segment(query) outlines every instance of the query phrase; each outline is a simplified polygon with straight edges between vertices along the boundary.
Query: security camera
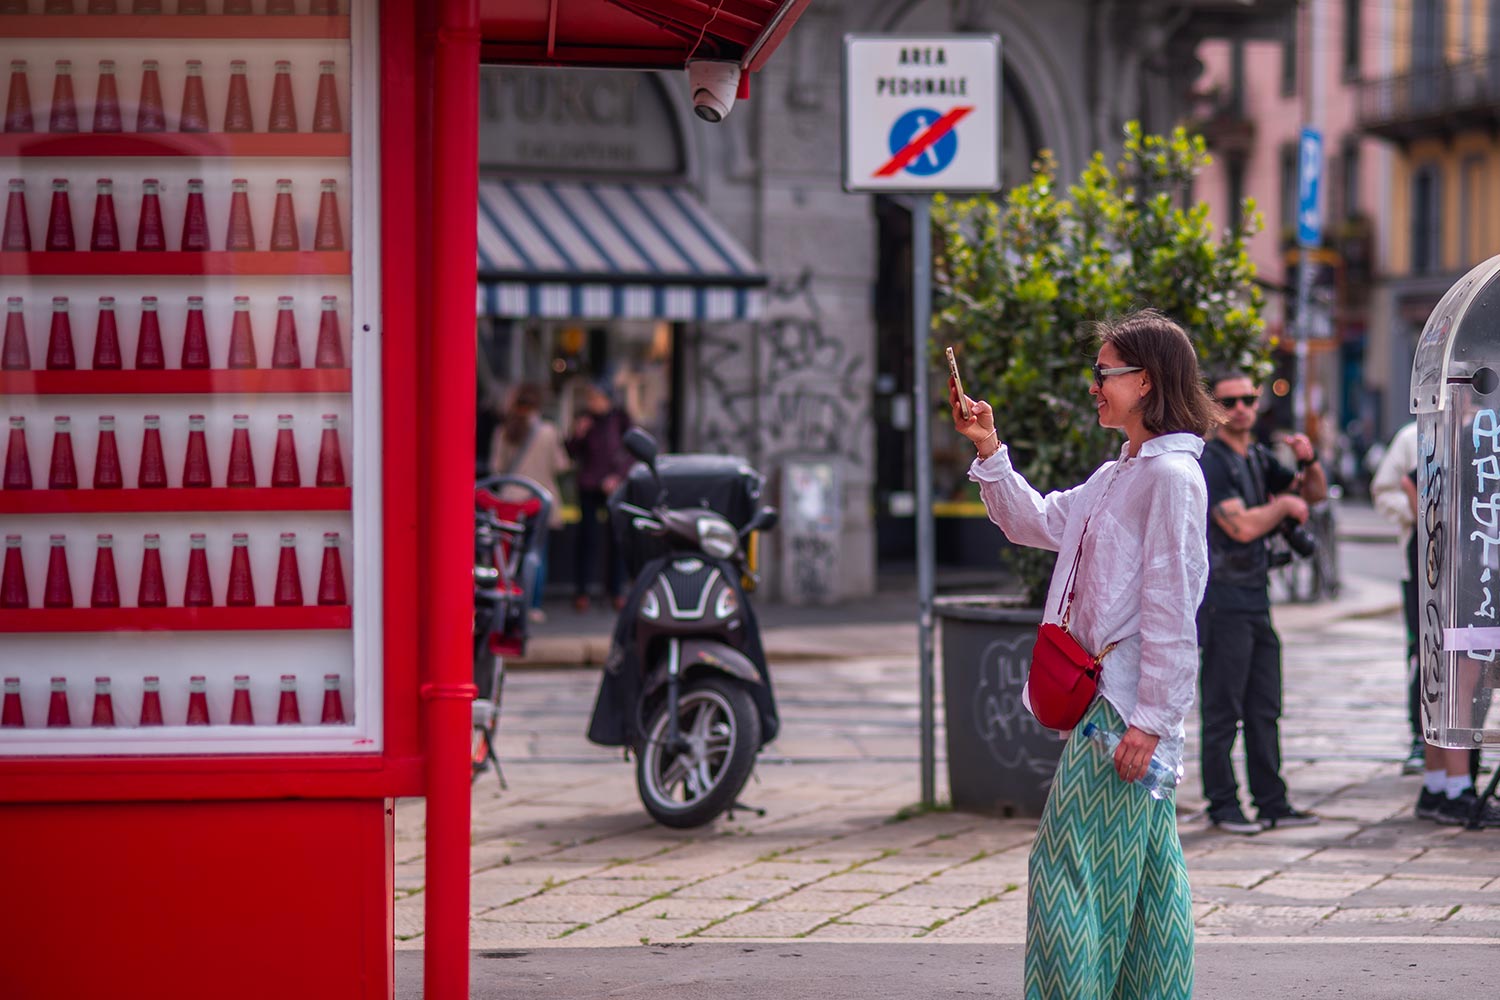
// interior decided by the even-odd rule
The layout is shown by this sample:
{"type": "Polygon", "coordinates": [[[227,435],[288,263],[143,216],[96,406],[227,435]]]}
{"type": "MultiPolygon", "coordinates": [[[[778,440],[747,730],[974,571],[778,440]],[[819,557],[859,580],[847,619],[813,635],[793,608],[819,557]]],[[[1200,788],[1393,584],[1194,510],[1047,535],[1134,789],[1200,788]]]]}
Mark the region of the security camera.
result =
{"type": "Polygon", "coordinates": [[[694,111],[699,118],[711,123],[719,122],[728,115],[735,101],[739,85],[741,71],[738,62],[700,59],[687,62],[687,69],[694,111]]]}

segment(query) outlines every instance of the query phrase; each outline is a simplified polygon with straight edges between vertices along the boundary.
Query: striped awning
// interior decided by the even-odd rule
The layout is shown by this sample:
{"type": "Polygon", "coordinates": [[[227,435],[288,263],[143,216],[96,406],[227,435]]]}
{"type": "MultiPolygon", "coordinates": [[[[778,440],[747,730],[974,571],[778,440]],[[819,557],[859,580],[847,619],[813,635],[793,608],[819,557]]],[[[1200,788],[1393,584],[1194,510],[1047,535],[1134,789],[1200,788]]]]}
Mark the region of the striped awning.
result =
{"type": "Polygon", "coordinates": [[[758,263],[721,226],[694,195],[680,186],[655,184],[482,180],[479,187],[478,236],[479,313],[495,317],[606,318],[650,318],[668,320],[735,320],[760,315],[766,279],[758,263]]]}

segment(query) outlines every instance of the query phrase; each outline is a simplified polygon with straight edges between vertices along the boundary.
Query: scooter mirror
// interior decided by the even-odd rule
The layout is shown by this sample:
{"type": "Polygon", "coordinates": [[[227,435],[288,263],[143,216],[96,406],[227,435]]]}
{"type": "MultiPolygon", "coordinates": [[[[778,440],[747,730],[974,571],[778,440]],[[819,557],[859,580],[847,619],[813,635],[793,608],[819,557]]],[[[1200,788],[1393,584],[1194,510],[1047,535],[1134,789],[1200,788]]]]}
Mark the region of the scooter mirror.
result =
{"type": "Polygon", "coordinates": [[[769,531],[774,529],[779,522],[779,513],[776,508],[769,506],[763,506],[754,514],[741,533],[742,538],[755,531],[769,531]]]}
{"type": "Polygon", "coordinates": [[[658,447],[654,438],[646,431],[637,427],[633,427],[625,432],[622,439],[623,446],[633,457],[653,468],[658,454],[658,447]]]}

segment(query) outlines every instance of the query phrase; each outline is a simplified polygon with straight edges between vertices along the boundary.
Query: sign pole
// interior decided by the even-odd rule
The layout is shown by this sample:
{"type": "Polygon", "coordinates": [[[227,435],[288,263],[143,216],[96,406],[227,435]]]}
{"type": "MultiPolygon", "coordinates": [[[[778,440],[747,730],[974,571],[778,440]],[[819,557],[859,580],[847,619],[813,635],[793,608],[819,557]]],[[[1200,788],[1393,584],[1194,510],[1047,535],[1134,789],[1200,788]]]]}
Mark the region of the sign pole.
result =
{"type": "Polygon", "coordinates": [[[1321,243],[1322,223],[1319,201],[1322,166],[1322,137],[1319,131],[1309,126],[1302,129],[1299,145],[1298,268],[1296,297],[1295,352],[1295,367],[1293,393],[1294,423],[1297,433],[1308,432],[1308,343],[1313,331],[1310,305],[1313,280],[1313,249],[1321,243]]]}
{"type": "Polygon", "coordinates": [[[913,361],[916,504],[916,568],[918,599],[918,637],[920,716],[921,801],[924,807],[935,806],[935,691],[933,653],[933,618],[935,553],[929,385],[927,358],[931,323],[931,254],[930,195],[917,193],[911,200],[913,361]]]}

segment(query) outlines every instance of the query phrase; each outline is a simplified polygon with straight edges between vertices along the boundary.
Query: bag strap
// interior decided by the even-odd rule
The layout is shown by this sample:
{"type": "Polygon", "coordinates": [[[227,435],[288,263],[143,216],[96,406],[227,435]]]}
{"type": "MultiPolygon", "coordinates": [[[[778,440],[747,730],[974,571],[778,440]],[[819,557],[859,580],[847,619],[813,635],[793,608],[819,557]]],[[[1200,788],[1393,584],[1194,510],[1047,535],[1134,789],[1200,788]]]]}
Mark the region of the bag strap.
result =
{"type": "MultiPolygon", "coordinates": [[[[1065,584],[1065,603],[1060,603],[1059,610],[1062,614],[1060,626],[1066,633],[1070,618],[1072,605],[1076,594],[1076,581],[1082,553],[1083,544],[1092,515],[1085,520],[1081,530],[1078,547],[1065,584]]],[[[1099,501],[1099,505],[1103,502],[1124,464],[1124,460],[1120,460],[1111,474],[1099,501]]],[[[1119,644],[1119,640],[1110,643],[1092,658],[1096,667],[1101,665],[1103,658],[1119,644]]]]}

